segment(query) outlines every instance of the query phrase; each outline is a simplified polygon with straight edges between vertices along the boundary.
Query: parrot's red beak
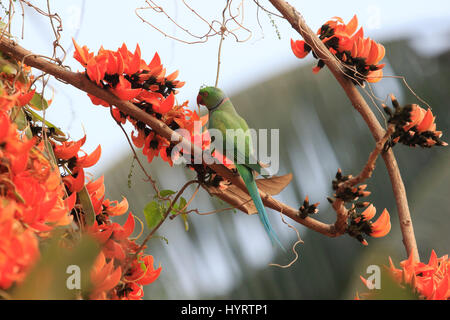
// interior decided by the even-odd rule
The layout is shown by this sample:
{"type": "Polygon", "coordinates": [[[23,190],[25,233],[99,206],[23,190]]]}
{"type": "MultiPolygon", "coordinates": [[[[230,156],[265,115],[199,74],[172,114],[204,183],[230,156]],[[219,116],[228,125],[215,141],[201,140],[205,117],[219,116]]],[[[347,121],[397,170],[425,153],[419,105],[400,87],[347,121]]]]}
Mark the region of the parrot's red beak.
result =
{"type": "Polygon", "coordinates": [[[202,96],[199,94],[198,93],[197,100],[197,104],[199,105],[203,105],[203,103],[202,96]]]}

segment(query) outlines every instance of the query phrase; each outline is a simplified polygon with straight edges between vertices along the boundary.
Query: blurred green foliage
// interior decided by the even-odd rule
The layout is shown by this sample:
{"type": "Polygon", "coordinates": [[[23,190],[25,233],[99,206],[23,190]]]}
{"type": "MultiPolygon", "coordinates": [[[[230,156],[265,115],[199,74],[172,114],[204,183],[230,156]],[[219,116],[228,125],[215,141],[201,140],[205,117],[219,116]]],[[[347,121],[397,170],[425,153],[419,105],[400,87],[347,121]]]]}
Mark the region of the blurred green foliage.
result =
{"type": "Polygon", "coordinates": [[[60,235],[64,234],[58,230],[53,232],[52,236],[47,240],[41,241],[41,257],[39,261],[27,277],[24,283],[12,291],[11,298],[18,300],[68,300],[79,299],[82,297],[88,297],[91,288],[90,279],[90,271],[96,258],[99,253],[99,247],[96,241],[86,235],[81,238],[74,241],[68,241],[60,235]],[[80,276],[79,283],[74,277],[80,276]]]}

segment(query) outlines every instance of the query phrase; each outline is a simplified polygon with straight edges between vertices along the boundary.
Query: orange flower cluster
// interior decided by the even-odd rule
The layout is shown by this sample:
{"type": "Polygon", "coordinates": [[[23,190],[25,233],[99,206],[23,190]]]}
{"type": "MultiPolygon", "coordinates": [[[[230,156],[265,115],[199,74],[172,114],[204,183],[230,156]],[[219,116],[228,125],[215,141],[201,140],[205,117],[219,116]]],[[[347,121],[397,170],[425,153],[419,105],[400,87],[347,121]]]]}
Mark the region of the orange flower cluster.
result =
{"type": "MultiPolygon", "coordinates": [[[[109,90],[120,98],[129,101],[141,109],[165,123],[172,130],[180,129],[180,134],[185,138],[205,150],[210,147],[210,138],[208,132],[201,130],[207,121],[207,116],[200,117],[198,112],[189,110],[187,101],[181,104],[175,103],[176,88],[182,87],[185,83],[174,79],[179,75],[177,71],[166,77],[159,55],[156,53],[151,62],[147,64],[142,60],[139,45],[133,54],[124,45],[115,52],[101,48],[96,56],[86,46],[80,47],[74,42],[75,46],[74,58],[80,62],[86,69],[86,75],[100,86],[109,90]]],[[[175,159],[183,155],[191,157],[191,163],[195,162],[189,151],[175,149],[173,144],[165,138],[159,135],[144,123],[130,116],[123,113],[118,108],[112,107],[111,112],[118,123],[125,124],[128,120],[135,128],[131,135],[132,142],[137,148],[141,148],[149,163],[158,156],[172,166],[175,159]]],[[[210,168],[202,164],[190,164],[187,166],[196,171],[200,179],[211,178],[217,180],[213,183],[217,185],[222,179],[214,174],[210,168]]],[[[92,103],[110,107],[108,103],[90,95],[92,103]]],[[[216,152],[212,154],[220,160],[221,156],[216,152]]],[[[224,163],[229,166],[231,162],[224,163]]]]}
{"type": "Polygon", "coordinates": [[[390,96],[394,107],[394,112],[383,103],[383,108],[390,118],[389,118],[388,122],[395,125],[395,131],[392,136],[392,139],[389,143],[390,146],[400,143],[413,147],[417,145],[423,147],[429,148],[435,145],[440,146],[447,146],[448,144],[440,139],[442,136],[442,131],[437,131],[436,129],[435,118],[429,108],[426,110],[415,104],[406,105],[402,107],[393,95],[390,96]]]}
{"type": "Polygon", "coordinates": [[[376,208],[371,204],[361,213],[357,213],[355,209],[350,209],[350,223],[347,232],[352,236],[356,238],[365,245],[367,245],[367,241],[362,237],[362,232],[372,237],[384,237],[390,232],[391,228],[390,216],[388,211],[385,208],[382,213],[376,221],[372,223],[371,219],[375,216],[376,212],[376,208]]]}
{"type": "MultiPolygon", "coordinates": [[[[345,67],[346,74],[352,79],[355,84],[363,85],[364,81],[373,82],[377,82],[381,79],[383,74],[382,69],[385,64],[378,64],[383,58],[385,54],[385,47],[369,38],[364,38],[364,32],[362,26],[357,32],[358,24],[358,20],[356,14],[346,25],[340,17],[336,17],[322,25],[317,34],[321,40],[330,51],[333,54],[342,62],[345,67]]],[[[300,59],[306,57],[312,48],[302,40],[295,41],[291,39],[291,47],[294,55],[300,59]]],[[[313,68],[313,72],[316,73],[325,66],[324,61],[319,59],[317,66],[313,68]]],[[[317,58],[316,54],[313,52],[314,57],[317,58]]]]}
{"type": "MultiPolygon", "coordinates": [[[[368,202],[359,202],[360,197],[367,197],[372,193],[366,190],[367,186],[365,184],[357,186],[343,188],[341,185],[353,177],[350,175],[343,175],[341,170],[339,168],[332,183],[332,187],[335,192],[334,197],[341,200],[345,203],[351,203],[351,207],[348,211],[348,217],[349,221],[346,232],[351,236],[355,238],[364,245],[368,245],[367,241],[363,238],[363,233],[372,237],[384,237],[391,231],[391,225],[389,212],[385,209],[376,221],[372,223],[371,219],[376,215],[376,208],[368,202]],[[366,208],[362,213],[358,212],[357,208],[366,208]]],[[[328,198],[329,202],[333,203],[336,199],[328,198]]]]}
{"type": "MultiPolygon", "coordinates": [[[[396,282],[403,288],[410,288],[420,299],[431,300],[450,300],[450,258],[446,255],[438,258],[434,250],[432,250],[430,258],[427,264],[416,261],[412,255],[406,260],[400,262],[400,268],[396,268],[391,258],[389,256],[389,263],[390,265],[388,269],[394,280],[396,282]]],[[[364,284],[369,287],[366,279],[360,277],[364,284]]],[[[369,298],[372,295],[368,294],[369,298]]]]}
{"type": "MultiPolygon", "coordinates": [[[[5,71],[5,66],[3,66],[3,72],[0,73],[0,78],[6,85],[2,85],[0,89],[0,112],[8,112],[14,107],[21,107],[26,105],[30,102],[33,97],[35,93],[35,89],[31,90],[30,86],[32,81],[20,81],[20,79],[16,79],[16,73],[15,69],[11,68],[10,72],[5,71]]],[[[33,80],[32,75],[30,75],[31,68],[27,66],[23,65],[18,65],[17,68],[21,66],[23,74],[30,78],[28,80],[33,80]]]]}
{"type": "Polygon", "coordinates": [[[79,199],[72,213],[76,222],[90,235],[100,243],[102,250],[95,263],[91,275],[93,289],[89,297],[91,299],[140,299],[143,295],[142,286],[154,282],[161,272],[161,267],[155,270],[153,266],[153,257],[138,253],[139,246],[134,241],[129,239],[135,228],[134,216],[130,213],[127,220],[123,226],[111,221],[111,217],[122,215],[128,211],[128,203],[125,197],[121,202],[105,199],[105,189],[103,176],[94,181],[85,182],[84,168],[92,166],[99,160],[101,152],[100,145],[90,154],[85,154],[81,157],[77,154],[84,151],[80,149],[86,140],[85,136],[77,141],[66,141],[60,144],[53,143],[53,150],[59,165],[71,171],[73,174],[62,177],[69,194],[75,195],[85,187],[89,195],[95,214],[95,220],[93,225],[87,225],[82,204],[79,199]],[[135,268],[137,263],[140,268],[135,268]]]}
{"type": "Polygon", "coordinates": [[[412,255],[410,255],[409,259],[400,262],[401,269],[396,268],[393,263],[391,258],[389,258],[390,266],[389,270],[397,282],[402,285],[409,285],[416,290],[419,295],[424,299],[431,300],[446,300],[450,299],[450,260],[447,254],[439,259],[433,249],[428,264],[416,261],[412,255]]]}
{"type": "Polygon", "coordinates": [[[161,267],[154,269],[153,264],[153,257],[139,252],[139,246],[128,237],[133,233],[135,225],[133,216],[130,212],[127,222],[123,225],[111,222],[111,217],[123,214],[128,210],[128,203],[125,198],[121,202],[105,199],[103,177],[85,184],[85,169],[97,163],[101,154],[100,144],[90,155],[80,149],[86,141],[86,136],[77,141],[69,141],[58,135],[52,127],[40,128],[27,109],[36,91],[30,89],[30,68],[22,66],[23,78],[4,72],[0,73],[0,250],[0,289],[5,290],[23,281],[31,268],[40,256],[39,245],[40,240],[51,236],[50,232],[55,226],[75,224],[99,241],[102,249],[91,271],[91,277],[93,288],[88,299],[140,299],[143,295],[142,286],[150,283],[157,279],[161,271],[161,267]],[[79,194],[85,187],[95,213],[95,221],[93,225],[87,225],[85,208],[79,194]],[[11,119],[18,119],[21,113],[26,124],[24,127],[30,129],[25,135],[11,119]],[[27,138],[27,134],[31,134],[33,138],[27,138]],[[42,132],[46,132],[45,138],[42,132]]]}
{"type": "Polygon", "coordinates": [[[94,209],[96,215],[96,219],[93,225],[87,227],[87,233],[94,237],[102,246],[102,250],[95,264],[91,274],[92,283],[94,284],[94,289],[90,296],[91,299],[140,299],[144,296],[142,286],[149,284],[157,279],[161,271],[161,267],[155,269],[153,266],[153,257],[149,255],[144,255],[138,252],[139,247],[134,240],[129,239],[135,228],[135,220],[131,212],[128,216],[127,220],[123,226],[110,220],[111,217],[118,216],[123,214],[128,211],[128,203],[125,197],[121,202],[108,200],[104,196],[105,190],[103,176],[98,179],[87,183],[86,187],[91,198],[94,209]]]}
{"type": "MultiPolygon", "coordinates": [[[[182,87],[184,83],[177,80],[178,70],[165,77],[166,70],[162,67],[160,56],[156,53],[149,64],[142,60],[139,45],[133,54],[124,45],[116,51],[100,49],[97,56],[90,52],[86,46],[80,47],[74,41],[75,49],[74,58],[86,68],[86,75],[100,86],[109,90],[122,100],[130,101],[141,109],[161,120],[173,130],[181,128],[190,131],[192,139],[194,131],[194,121],[201,121],[198,113],[187,109],[187,101],[180,105],[176,104],[175,99],[176,89],[182,87]]],[[[143,149],[143,153],[150,163],[158,155],[172,166],[171,152],[173,147],[167,139],[159,135],[144,123],[128,115],[124,114],[116,108],[112,107],[112,113],[116,121],[123,124],[128,120],[132,123],[136,131],[132,133],[132,140],[135,146],[143,149]]],[[[92,103],[110,107],[109,103],[90,95],[92,103]]]]}
{"type": "MultiPolygon", "coordinates": [[[[69,224],[72,220],[69,213],[74,204],[74,197],[67,197],[64,186],[61,182],[59,170],[48,158],[43,143],[36,144],[37,140],[23,137],[18,133],[16,124],[11,122],[9,114],[12,108],[28,103],[35,91],[26,92],[16,88],[27,88],[26,84],[17,85],[13,86],[8,87],[2,85],[0,100],[0,230],[0,288],[4,290],[23,280],[30,268],[39,256],[38,241],[56,226],[69,224]]],[[[8,75],[0,74],[1,79],[7,83],[11,79],[8,75]]]]}

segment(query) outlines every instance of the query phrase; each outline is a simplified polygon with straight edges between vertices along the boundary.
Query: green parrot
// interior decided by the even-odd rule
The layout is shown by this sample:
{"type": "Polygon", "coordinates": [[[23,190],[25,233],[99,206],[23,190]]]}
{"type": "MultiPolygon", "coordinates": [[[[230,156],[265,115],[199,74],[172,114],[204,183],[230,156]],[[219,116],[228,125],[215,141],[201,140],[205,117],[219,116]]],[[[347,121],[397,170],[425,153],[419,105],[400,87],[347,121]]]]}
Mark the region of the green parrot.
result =
{"type": "Polygon", "coordinates": [[[277,243],[283,250],[284,248],[272,227],[260,196],[253,172],[254,170],[265,177],[271,175],[262,164],[254,156],[253,151],[251,135],[246,134],[249,128],[246,122],[236,111],[230,100],[221,89],[214,87],[206,87],[200,89],[197,99],[197,103],[208,108],[209,112],[209,129],[216,129],[221,133],[224,150],[233,149],[234,161],[237,170],[244,182],[257,210],[261,221],[267,233],[273,244],[277,243]],[[227,135],[227,129],[234,129],[234,136],[227,135]]]}

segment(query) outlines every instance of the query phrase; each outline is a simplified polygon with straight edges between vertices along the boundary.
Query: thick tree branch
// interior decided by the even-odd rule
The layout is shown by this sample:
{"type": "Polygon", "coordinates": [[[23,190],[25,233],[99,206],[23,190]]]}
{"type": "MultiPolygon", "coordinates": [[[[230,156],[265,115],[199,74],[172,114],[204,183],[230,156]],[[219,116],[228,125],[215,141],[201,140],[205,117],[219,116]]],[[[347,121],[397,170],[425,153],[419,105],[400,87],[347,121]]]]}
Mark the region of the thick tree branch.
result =
{"type": "MultiPolygon", "coordinates": [[[[182,143],[184,150],[192,150],[192,154],[201,154],[202,150],[197,146],[191,143],[180,135],[169,128],[166,124],[140,109],[130,102],[121,100],[110,92],[98,86],[92,82],[82,73],[78,73],[72,72],[61,66],[46,60],[39,56],[23,48],[14,42],[6,38],[0,39],[0,51],[5,53],[29,66],[33,67],[49,74],[60,80],[77,88],[85,92],[93,95],[115,106],[121,111],[145,123],[160,135],[165,138],[174,143],[182,143]]],[[[273,198],[268,194],[260,190],[260,195],[265,205],[287,216],[297,222],[313,230],[330,237],[335,237],[340,235],[344,232],[336,232],[335,226],[321,222],[311,217],[301,218],[299,215],[299,210],[283,203],[273,198]]],[[[222,164],[212,164],[208,166],[221,176],[230,181],[242,190],[247,192],[245,185],[240,176],[235,174],[222,164]]]]}
{"type": "MultiPolygon", "coordinates": [[[[368,126],[376,142],[379,142],[385,134],[385,130],[382,127],[367,103],[351,80],[342,72],[342,66],[335,56],[331,53],[312,30],[308,26],[302,16],[297,12],[295,8],[283,0],[269,0],[272,4],[289,22],[292,26],[303,38],[319,58],[323,60],[327,66],[344,90],[354,107],[361,115],[368,126]]],[[[382,155],[389,174],[397,206],[401,230],[403,237],[403,242],[408,255],[413,254],[417,261],[420,261],[410,213],[405,189],[398,166],[398,165],[392,150],[390,150],[382,155]]]]}

